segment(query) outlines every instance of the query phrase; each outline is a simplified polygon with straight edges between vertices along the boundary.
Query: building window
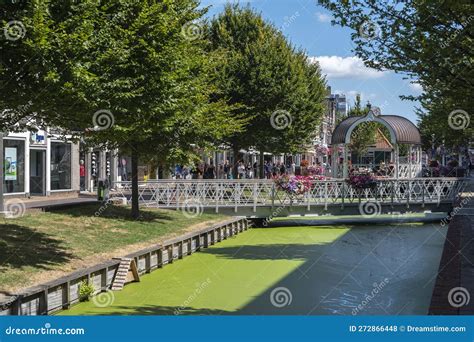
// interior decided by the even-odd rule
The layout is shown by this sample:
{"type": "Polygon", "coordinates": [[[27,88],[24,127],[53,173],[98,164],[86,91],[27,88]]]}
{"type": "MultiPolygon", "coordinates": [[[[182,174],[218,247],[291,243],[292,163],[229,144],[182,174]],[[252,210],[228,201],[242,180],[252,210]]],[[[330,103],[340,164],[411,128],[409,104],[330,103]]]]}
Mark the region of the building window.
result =
{"type": "Polygon", "coordinates": [[[51,190],[71,189],[71,143],[51,142],[51,190]]]}
{"type": "Polygon", "coordinates": [[[25,142],[22,140],[18,140],[4,139],[3,141],[4,149],[3,147],[4,159],[4,177],[3,181],[5,193],[10,193],[25,192],[24,188],[25,172],[24,168],[25,152],[25,142]]]}

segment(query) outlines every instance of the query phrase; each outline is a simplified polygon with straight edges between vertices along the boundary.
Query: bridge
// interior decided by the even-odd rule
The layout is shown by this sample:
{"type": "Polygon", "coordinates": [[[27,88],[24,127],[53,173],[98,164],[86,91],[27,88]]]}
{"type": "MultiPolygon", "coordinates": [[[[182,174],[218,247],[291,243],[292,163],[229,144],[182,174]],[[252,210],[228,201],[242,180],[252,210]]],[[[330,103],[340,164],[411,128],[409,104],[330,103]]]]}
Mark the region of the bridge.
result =
{"type": "MultiPolygon", "coordinates": [[[[272,180],[155,180],[139,183],[139,201],[142,206],[148,207],[183,210],[189,214],[205,212],[212,212],[252,218],[269,218],[296,215],[321,215],[325,214],[342,215],[359,215],[370,216],[378,214],[421,212],[449,212],[455,200],[468,181],[462,178],[414,178],[412,179],[379,179],[375,188],[358,190],[353,188],[342,179],[319,180],[313,182],[311,190],[302,195],[293,196],[279,189],[272,180]]],[[[115,182],[110,197],[131,200],[131,182],[115,182]]]]}

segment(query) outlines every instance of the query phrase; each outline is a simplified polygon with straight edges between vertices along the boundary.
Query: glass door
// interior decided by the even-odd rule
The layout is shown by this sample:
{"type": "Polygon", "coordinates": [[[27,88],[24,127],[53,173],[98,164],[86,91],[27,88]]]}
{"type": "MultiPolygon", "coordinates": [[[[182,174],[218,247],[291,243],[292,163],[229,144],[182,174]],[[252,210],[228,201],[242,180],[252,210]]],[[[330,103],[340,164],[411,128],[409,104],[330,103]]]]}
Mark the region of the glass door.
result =
{"type": "Polygon", "coordinates": [[[45,160],[46,155],[44,150],[39,150],[32,149],[30,152],[30,195],[37,195],[41,196],[45,195],[45,180],[46,176],[45,169],[45,160]]]}

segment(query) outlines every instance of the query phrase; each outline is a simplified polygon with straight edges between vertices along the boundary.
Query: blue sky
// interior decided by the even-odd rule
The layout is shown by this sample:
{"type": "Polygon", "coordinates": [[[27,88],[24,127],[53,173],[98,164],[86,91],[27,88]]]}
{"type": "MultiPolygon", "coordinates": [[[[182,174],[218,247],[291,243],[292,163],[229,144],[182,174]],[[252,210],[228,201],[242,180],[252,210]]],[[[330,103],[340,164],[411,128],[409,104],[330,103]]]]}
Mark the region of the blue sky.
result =
{"type": "MultiPolygon", "coordinates": [[[[352,105],[356,93],[360,93],[364,104],[368,101],[381,108],[382,114],[389,114],[405,116],[415,123],[417,119],[414,110],[418,103],[410,101],[402,101],[398,96],[403,95],[419,95],[421,90],[417,84],[411,84],[409,80],[404,80],[402,75],[398,75],[390,71],[380,72],[365,67],[360,59],[356,58],[353,49],[354,45],[350,39],[351,29],[331,25],[331,13],[318,5],[316,0],[258,0],[244,1],[229,1],[233,3],[238,2],[242,5],[247,5],[248,3],[282,31],[291,41],[295,45],[304,49],[308,55],[319,61],[323,71],[327,76],[327,82],[332,88],[332,92],[345,93],[352,105]]],[[[211,6],[208,15],[213,16],[221,11],[228,0],[201,0],[202,6],[211,6]]]]}

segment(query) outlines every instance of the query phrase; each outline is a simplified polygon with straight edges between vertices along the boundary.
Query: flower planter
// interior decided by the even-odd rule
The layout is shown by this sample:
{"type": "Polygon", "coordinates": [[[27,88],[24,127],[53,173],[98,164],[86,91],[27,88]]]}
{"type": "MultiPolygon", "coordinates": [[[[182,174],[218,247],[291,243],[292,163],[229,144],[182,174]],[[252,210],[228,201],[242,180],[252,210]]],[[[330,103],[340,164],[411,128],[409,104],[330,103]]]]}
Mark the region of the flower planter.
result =
{"type": "Polygon", "coordinates": [[[322,180],[325,178],[321,176],[312,177],[310,176],[290,176],[284,175],[279,177],[274,178],[277,189],[283,191],[289,195],[290,195],[290,203],[299,202],[304,202],[305,198],[305,194],[310,191],[313,187],[315,181],[322,180]]]}
{"type": "Polygon", "coordinates": [[[375,177],[369,174],[358,174],[354,175],[351,175],[346,181],[355,191],[360,201],[360,199],[365,193],[367,189],[371,190],[376,190],[377,186],[377,181],[375,177]]]}

